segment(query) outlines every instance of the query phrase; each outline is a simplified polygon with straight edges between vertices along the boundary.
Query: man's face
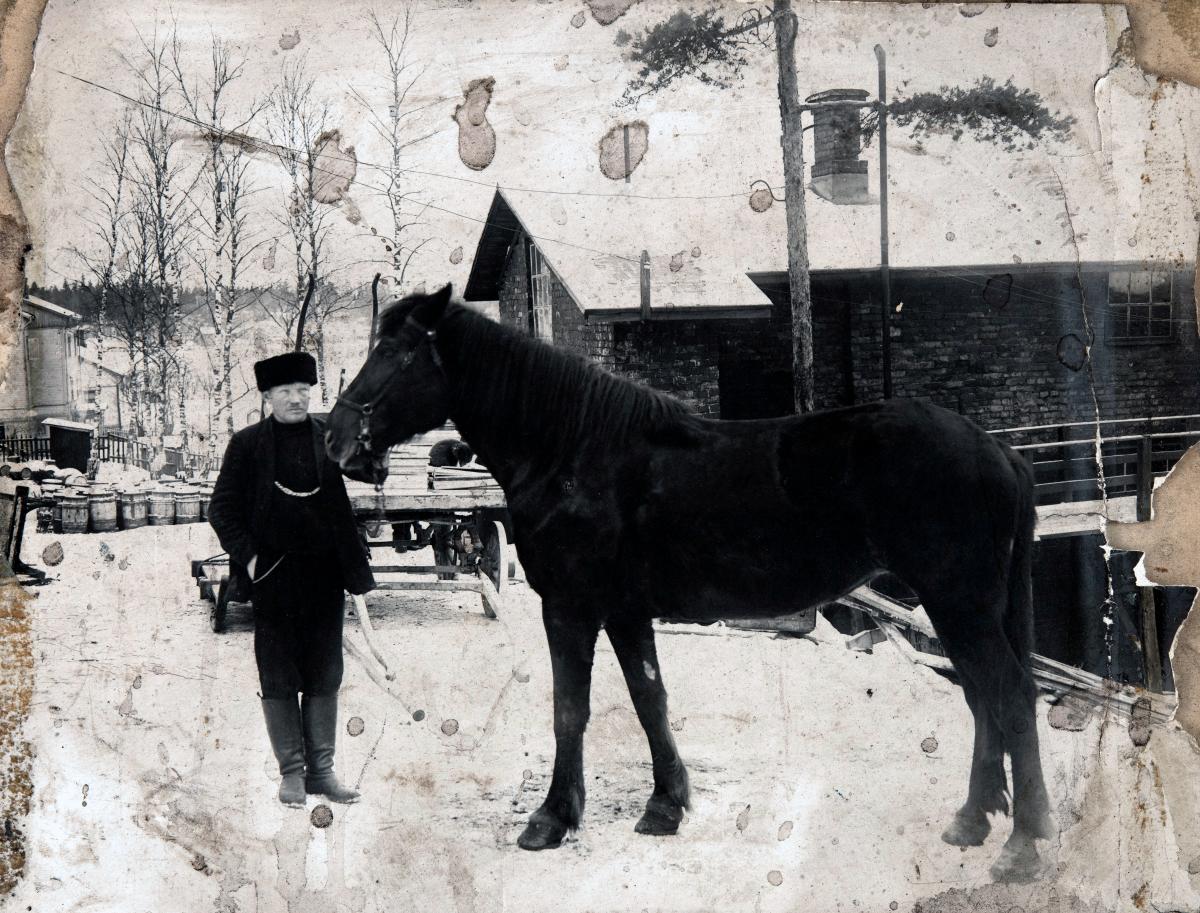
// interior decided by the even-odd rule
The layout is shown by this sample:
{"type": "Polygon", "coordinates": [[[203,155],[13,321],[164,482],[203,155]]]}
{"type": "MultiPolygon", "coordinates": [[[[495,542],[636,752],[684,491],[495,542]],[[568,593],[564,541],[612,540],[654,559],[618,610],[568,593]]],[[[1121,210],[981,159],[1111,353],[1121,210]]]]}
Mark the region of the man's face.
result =
{"type": "Polygon", "coordinates": [[[266,393],[266,398],[271,407],[273,416],[280,422],[286,424],[303,422],[307,416],[309,404],[310,385],[300,382],[291,384],[281,385],[270,388],[266,393]]]}

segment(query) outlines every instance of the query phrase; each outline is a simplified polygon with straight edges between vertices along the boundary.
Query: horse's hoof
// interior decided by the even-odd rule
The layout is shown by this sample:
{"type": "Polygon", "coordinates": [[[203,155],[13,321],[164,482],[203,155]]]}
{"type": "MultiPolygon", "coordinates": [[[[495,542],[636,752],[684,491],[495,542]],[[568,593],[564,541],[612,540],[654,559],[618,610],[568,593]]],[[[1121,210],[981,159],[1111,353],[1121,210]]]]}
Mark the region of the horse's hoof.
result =
{"type": "Polygon", "coordinates": [[[1042,862],[1032,840],[1028,838],[1011,838],[1004,847],[999,857],[989,870],[995,882],[1014,883],[1025,883],[1038,879],[1042,870],[1042,862]]]}
{"type": "Polygon", "coordinates": [[[964,815],[960,812],[956,814],[951,824],[943,833],[941,839],[947,844],[960,847],[981,846],[990,832],[990,824],[985,814],[977,817],[964,815]]]}
{"type": "Polygon", "coordinates": [[[682,810],[674,807],[665,808],[648,805],[644,813],[635,826],[635,832],[640,834],[656,836],[676,835],[683,816],[682,810]]]}
{"type": "Polygon", "coordinates": [[[567,830],[565,826],[548,822],[531,820],[519,837],[517,842],[519,847],[526,850],[535,851],[559,847],[567,830]]]}

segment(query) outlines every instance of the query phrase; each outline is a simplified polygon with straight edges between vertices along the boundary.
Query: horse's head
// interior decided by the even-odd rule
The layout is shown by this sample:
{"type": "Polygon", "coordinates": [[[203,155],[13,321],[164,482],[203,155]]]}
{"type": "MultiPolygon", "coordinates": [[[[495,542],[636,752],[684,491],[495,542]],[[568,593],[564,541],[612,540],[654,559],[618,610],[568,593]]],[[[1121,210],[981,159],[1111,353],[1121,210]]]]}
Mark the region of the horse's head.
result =
{"type": "Polygon", "coordinates": [[[398,302],[380,316],[378,341],[361,370],[337,400],[329,416],[326,437],[326,451],[348,477],[380,485],[387,477],[387,448],[445,423],[449,413],[449,389],[437,348],[437,328],[450,299],[450,285],[431,295],[412,295],[398,302]]]}

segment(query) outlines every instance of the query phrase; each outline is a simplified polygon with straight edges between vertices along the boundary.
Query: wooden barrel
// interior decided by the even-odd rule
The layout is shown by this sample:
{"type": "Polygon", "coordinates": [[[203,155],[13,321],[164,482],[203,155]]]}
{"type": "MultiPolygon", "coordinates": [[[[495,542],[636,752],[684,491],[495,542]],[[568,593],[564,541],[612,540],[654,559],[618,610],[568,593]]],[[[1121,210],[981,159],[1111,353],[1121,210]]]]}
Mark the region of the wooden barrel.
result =
{"type": "Polygon", "coordinates": [[[212,486],[204,486],[200,488],[199,493],[200,519],[207,520],[208,516],[208,508],[212,493],[212,486]]]}
{"type": "Polygon", "coordinates": [[[148,498],[147,492],[135,491],[125,491],[120,494],[119,500],[120,504],[120,520],[122,529],[131,529],[147,526],[148,498]]]}
{"type": "Polygon", "coordinates": [[[63,533],[62,520],[62,492],[55,494],[52,510],[52,524],[51,528],[54,533],[63,533]]]}
{"type": "Polygon", "coordinates": [[[117,502],[115,494],[110,491],[99,491],[91,491],[88,496],[88,505],[91,528],[92,532],[109,532],[117,529],[117,502]]]}
{"type": "Polygon", "coordinates": [[[64,493],[59,502],[61,513],[61,528],[63,534],[76,533],[87,533],[89,517],[88,510],[88,499],[86,495],[75,493],[64,493]]]}
{"type": "Polygon", "coordinates": [[[174,494],[176,524],[194,523],[200,521],[200,494],[192,488],[181,488],[176,490],[174,494]]]}
{"type": "Polygon", "coordinates": [[[166,489],[151,491],[148,496],[148,504],[147,517],[150,526],[175,524],[175,499],[172,492],[166,489]]]}

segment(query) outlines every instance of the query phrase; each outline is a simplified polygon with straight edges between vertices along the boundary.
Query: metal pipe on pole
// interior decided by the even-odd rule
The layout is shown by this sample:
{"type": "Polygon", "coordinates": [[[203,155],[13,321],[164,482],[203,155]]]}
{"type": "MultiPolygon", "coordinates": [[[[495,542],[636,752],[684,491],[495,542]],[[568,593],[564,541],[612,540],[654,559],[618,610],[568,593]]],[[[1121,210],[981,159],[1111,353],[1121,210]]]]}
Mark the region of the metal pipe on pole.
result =
{"type": "Polygon", "coordinates": [[[891,298],[889,260],[887,144],[886,63],[886,55],[883,46],[876,44],[874,50],[878,65],[878,112],[880,225],[881,289],[881,338],[883,399],[892,398],[892,382],[891,321],[891,298]]]}

